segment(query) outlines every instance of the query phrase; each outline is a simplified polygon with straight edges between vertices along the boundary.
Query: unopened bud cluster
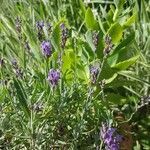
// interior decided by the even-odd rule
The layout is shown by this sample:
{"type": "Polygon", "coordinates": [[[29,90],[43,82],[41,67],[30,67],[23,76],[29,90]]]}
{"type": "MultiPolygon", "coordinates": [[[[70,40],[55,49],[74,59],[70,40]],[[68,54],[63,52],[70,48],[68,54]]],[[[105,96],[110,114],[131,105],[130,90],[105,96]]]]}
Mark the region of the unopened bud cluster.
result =
{"type": "Polygon", "coordinates": [[[21,26],[22,21],[21,20],[18,16],[15,20],[15,22],[16,30],[18,34],[18,38],[21,39],[22,39],[21,26]]]}
{"type": "Polygon", "coordinates": [[[93,43],[95,47],[95,50],[97,48],[98,44],[98,32],[94,32],[93,35],[92,39],[93,37],[93,43]]]}
{"type": "Polygon", "coordinates": [[[0,58],[0,67],[3,67],[4,65],[4,59],[2,58],[0,58]]]}
{"type": "Polygon", "coordinates": [[[106,45],[104,49],[104,55],[108,55],[112,49],[113,46],[111,37],[108,35],[106,35],[105,39],[105,43],[106,45]]]}
{"type": "Polygon", "coordinates": [[[15,24],[17,32],[19,32],[20,34],[21,30],[21,22],[22,22],[20,18],[18,16],[15,21],[15,24]]]}
{"type": "Polygon", "coordinates": [[[96,83],[97,77],[99,73],[99,68],[96,66],[91,66],[90,69],[91,82],[94,84],[96,83]]]}
{"type": "Polygon", "coordinates": [[[68,30],[63,22],[61,25],[60,23],[61,35],[61,45],[62,49],[64,49],[66,44],[68,34],[68,30]]]}
{"type": "Polygon", "coordinates": [[[17,59],[13,59],[12,62],[12,66],[14,69],[16,76],[22,78],[23,77],[23,73],[21,69],[20,69],[16,60],[17,59]]]}
{"type": "Polygon", "coordinates": [[[49,30],[51,32],[52,25],[50,23],[46,23],[43,21],[38,21],[36,22],[36,26],[38,33],[38,39],[41,41],[43,38],[44,34],[43,30],[45,26],[48,32],[49,30]]]}

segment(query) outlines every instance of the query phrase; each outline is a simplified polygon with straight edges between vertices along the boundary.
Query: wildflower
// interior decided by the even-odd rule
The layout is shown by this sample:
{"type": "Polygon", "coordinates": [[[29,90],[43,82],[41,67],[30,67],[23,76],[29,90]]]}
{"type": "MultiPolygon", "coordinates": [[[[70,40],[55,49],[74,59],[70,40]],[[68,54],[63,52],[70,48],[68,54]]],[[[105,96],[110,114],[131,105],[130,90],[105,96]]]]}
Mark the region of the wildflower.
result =
{"type": "Polygon", "coordinates": [[[91,80],[94,85],[96,82],[99,71],[99,68],[96,66],[91,66],[90,69],[91,80]]]}
{"type": "Polygon", "coordinates": [[[4,59],[2,58],[0,58],[0,65],[1,67],[4,66],[4,59]]]}
{"type": "Polygon", "coordinates": [[[93,43],[95,47],[95,50],[97,48],[98,44],[98,34],[99,33],[95,32],[93,34],[93,43]]]}
{"type": "Polygon", "coordinates": [[[22,38],[21,25],[22,21],[18,16],[15,20],[15,25],[18,36],[19,40],[23,39],[22,38]]]}
{"type": "Polygon", "coordinates": [[[57,85],[60,78],[60,71],[58,70],[51,69],[48,74],[48,76],[47,80],[51,83],[52,87],[55,87],[57,85]]]}
{"type": "Polygon", "coordinates": [[[51,43],[47,41],[43,41],[41,45],[42,51],[44,56],[46,57],[50,57],[52,53],[52,49],[51,51],[52,48],[51,43]]]}
{"type": "Polygon", "coordinates": [[[36,24],[36,26],[39,31],[43,29],[44,25],[44,21],[37,21],[36,24]]]}
{"type": "Polygon", "coordinates": [[[112,43],[111,45],[107,45],[104,49],[104,54],[108,55],[112,49],[112,43]]]}
{"type": "Polygon", "coordinates": [[[61,47],[64,49],[67,39],[67,37],[68,31],[64,23],[63,22],[60,26],[62,34],[61,37],[61,47]]]}
{"type": "Polygon", "coordinates": [[[13,59],[12,61],[12,65],[14,69],[16,76],[22,78],[23,76],[23,72],[21,68],[19,68],[18,64],[16,60],[17,59],[13,59]]]}
{"type": "Polygon", "coordinates": [[[43,37],[43,30],[45,23],[44,25],[44,21],[37,21],[36,24],[37,29],[38,33],[38,35],[37,35],[39,40],[42,41],[43,37]]]}
{"type": "Polygon", "coordinates": [[[34,103],[31,108],[33,110],[36,112],[39,112],[43,110],[43,104],[39,102],[35,103],[34,103]]]}
{"type": "Polygon", "coordinates": [[[52,28],[51,22],[50,24],[48,21],[47,26],[47,30],[51,32],[52,28]]]}
{"type": "Polygon", "coordinates": [[[21,30],[21,20],[18,16],[15,21],[15,24],[17,32],[19,32],[20,34],[21,30]]]}
{"type": "Polygon", "coordinates": [[[22,78],[23,77],[23,73],[21,69],[19,68],[15,70],[16,74],[16,76],[22,78]]]}
{"type": "Polygon", "coordinates": [[[0,85],[7,86],[8,80],[9,79],[4,79],[6,80],[0,80],[0,85]]]}
{"type": "Polygon", "coordinates": [[[110,36],[108,35],[106,35],[105,39],[105,43],[106,45],[104,49],[104,55],[108,55],[112,49],[113,47],[112,40],[110,36]]]}
{"type": "Polygon", "coordinates": [[[106,83],[105,79],[103,79],[103,80],[99,82],[99,84],[102,90],[103,88],[104,90],[104,87],[106,83]]]}
{"type": "Polygon", "coordinates": [[[15,59],[13,59],[11,63],[12,63],[13,68],[16,69],[18,68],[17,60],[15,59]]]}
{"type": "Polygon", "coordinates": [[[28,41],[25,41],[25,42],[24,46],[26,50],[30,53],[30,46],[28,41]]]}
{"type": "Polygon", "coordinates": [[[101,127],[100,135],[105,145],[106,149],[107,150],[119,150],[119,144],[122,140],[122,136],[117,133],[116,130],[118,129],[106,126],[106,124],[102,124],[102,129],[101,127]]]}
{"type": "Polygon", "coordinates": [[[108,35],[106,35],[105,39],[105,43],[108,45],[112,43],[112,40],[110,36],[108,35]]]}

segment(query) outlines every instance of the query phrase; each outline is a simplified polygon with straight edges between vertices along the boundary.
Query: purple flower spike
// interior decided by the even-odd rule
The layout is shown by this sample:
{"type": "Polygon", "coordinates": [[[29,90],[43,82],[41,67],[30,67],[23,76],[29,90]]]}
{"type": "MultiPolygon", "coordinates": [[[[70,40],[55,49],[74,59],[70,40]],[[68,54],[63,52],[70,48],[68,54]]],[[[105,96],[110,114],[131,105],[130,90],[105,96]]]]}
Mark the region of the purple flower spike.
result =
{"type": "Polygon", "coordinates": [[[65,45],[67,40],[68,30],[63,22],[61,25],[60,23],[61,35],[62,33],[61,38],[61,46],[64,50],[65,45]]]}
{"type": "Polygon", "coordinates": [[[23,78],[23,70],[20,68],[16,59],[13,59],[12,62],[11,60],[12,66],[17,77],[23,78]]]}
{"type": "Polygon", "coordinates": [[[18,64],[16,59],[13,59],[11,62],[14,69],[18,69],[18,64]]]}
{"type": "Polygon", "coordinates": [[[108,35],[106,35],[105,39],[105,43],[106,45],[104,49],[104,55],[108,55],[113,48],[112,40],[110,36],[108,35]]]}
{"type": "Polygon", "coordinates": [[[94,84],[96,83],[97,77],[99,72],[99,68],[95,66],[91,66],[90,69],[91,82],[94,84]]]}
{"type": "Polygon", "coordinates": [[[2,58],[0,58],[0,65],[1,67],[4,66],[4,59],[2,58]]]}
{"type": "Polygon", "coordinates": [[[37,21],[36,24],[36,26],[38,30],[42,30],[44,26],[44,21],[37,21]]]}
{"type": "Polygon", "coordinates": [[[95,31],[93,34],[93,38],[92,36],[93,40],[93,43],[95,47],[95,51],[98,45],[98,32],[95,31]]]}
{"type": "Polygon", "coordinates": [[[107,150],[119,150],[119,144],[122,140],[122,136],[117,133],[116,131],[117,129],[115,128],[109,127],[105,124],[102,124],[102,127],[100,131],[100,135],[105,145],[106,149],[107,150]]]}
{"type": "Polygon", "coordinates": [[[50,83],[51,83],[52,87],[55,87],[57,85],[60,78],[60,71],[58,70],[51,69],[48,74],[48,78],[47,78],[50,83]]]}
{"type": "Polygon", "coordinates": [[[21,31],[21,20],[18,16],[15,20],[15,24],[17,32],[20,33],[21,31]]]}
{"type": "Polygon", "coordinates": [[[51,48],[52,50],[51,43],[47,41],[43,41],[41,45],[42,51],[44,56],[46,57],[50,57],[52,53],[52,52],[51,48]]]}
{"type": "Polygon", "coordinates": [[[47,30],[50,31],[51,31],[52,27],[51,23],[48,22],[47,25],[47,30]]]}

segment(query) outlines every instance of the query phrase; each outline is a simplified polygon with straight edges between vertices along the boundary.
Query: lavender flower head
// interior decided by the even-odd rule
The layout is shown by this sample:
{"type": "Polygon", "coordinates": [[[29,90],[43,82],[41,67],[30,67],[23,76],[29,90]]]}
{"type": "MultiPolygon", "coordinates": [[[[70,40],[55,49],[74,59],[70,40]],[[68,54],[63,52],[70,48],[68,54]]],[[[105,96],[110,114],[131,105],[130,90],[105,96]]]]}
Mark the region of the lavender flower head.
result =
{"type": "Polygon", "coordinates": [[[50,83],[52,86],[53,87],[55,87],[57,85],[60,78],[60,71],[58,70],[51,69],[48,74],[48,78],[47,79],[50,83]]]}
{"type": "Polygon", "coordinates": [[[15,20],[15,24],[17,32],[19,32],[20,34],[21,30],[21,20],[18,16],[15,20]]]}
{"type": "Polygon", "coordinates": [[[25,41],[25,42],[24,46],[26,50],[30,53],[31,51],[30,50],[30,46],[28,41],[25,41]]]}
{"type": "Polygon", "coordinates": [[[60,23],[61,33],[62,31],[61,40],[61,47],[64,49],[67,39],[68,30],[67,29],[64,23],[62,23],[61,25],[60,23]]]}
{"type": "Polygon", "coordinates": [[[1,67],[4,66],[4,59],[2,58],[0,58],[0,65],[1,67]]]}
{"type": "Polygon", "coordinates": [[[47,41],[43,41],[41,45],[41,48],[44,56],[46,57],[50,57],[52,53],[52,48],[51,43],[47,41]]]}
{"type": "Polygon", "coordinates": [[[92,39],[93,37],[93,43],[95,47],[95,51],[98,45],[98,32],[94,32],[93,35],[92,39]]]}
{"type": "Polygon", "coordinates": [[[12,66],[14,70],[17,77],[23,78],[23,72],[21,68],[19,68],[18,63],[16,59],[14,59],[11,61],[12,65],[12,66]]]}
{"type": "Polygon", "coordinates": [[[92,66],[91,65],[90,70],[91,81],[94,85],[96,82],[99,71],[99,68],[96,66],[92,66]]]}
{"type": "Polygon", "coordinates": [[[112,40],[110,36],[108,35],[106,35],[105,39],[105,43],[106,45],[104,49],[104,55],[108,55],[112,49],[113,47],[112,40]]]}
{"type": "Polygon", "coordinates": [[[105,145],[106,150],[119,150],[119,144],[122,140],[122,136],[117,133],[116,130],[118,129],[110,127],[109,128],[106,124],[102,124],[101,131],[100,130],[100,135],[105,145]]]}
{"type": "Polygon", "coordinates": [[[51,32],[52,26],[52,24],[48,22],[47,25],[47,30],[51,32]]]}
{"type": "Polygon", "coordinates": [[[38,30],[42,30],[44,26],[44,21],[37,21],[36,24],[36,26],[38,30]]]}
{"type": "Polygon", "coordinates": [[[31,109],[37,112],[39,112],[43,110],[43,104],[39,102],[37,102],[33,104],[31,108],[33,108],[31,109]]]}
{"type": "Polygon", "coordinates": [[[13,59],[11,62],[14,69],[18,69],[18,64],[16,59],[13,59]]]}
{"type": "Polygon", "coordinates": [[[108,35],[106,35],[105,39],[105,43],[108,45],[112,43],[112,38],[108,35]]]}

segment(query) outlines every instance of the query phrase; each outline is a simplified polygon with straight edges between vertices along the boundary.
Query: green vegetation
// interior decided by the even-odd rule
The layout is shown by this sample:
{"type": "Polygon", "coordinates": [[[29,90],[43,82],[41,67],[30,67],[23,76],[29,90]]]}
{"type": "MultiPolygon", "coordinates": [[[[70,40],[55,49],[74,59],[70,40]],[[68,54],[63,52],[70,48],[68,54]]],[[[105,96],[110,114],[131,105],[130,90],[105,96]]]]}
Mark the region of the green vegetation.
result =
{"type": "Polygon", "coordinates": [[[112,140],[118,135],[123,136],[115,144],[119,146],[119,149],[134,150],[150,149],[150,113],[149,109],[150,101],[150,0],[144,0],[60,0],[0,0],[0,101],[0,149],[5,150],[72,150],[118,150],[117,148],[112,149],[112,144],[106,142],[107,137],[103,137],[102,128],[107,125],[111,130],[116,129],[117,133],[108,138],[112,140]]]}

